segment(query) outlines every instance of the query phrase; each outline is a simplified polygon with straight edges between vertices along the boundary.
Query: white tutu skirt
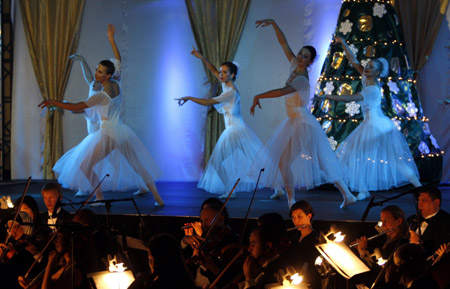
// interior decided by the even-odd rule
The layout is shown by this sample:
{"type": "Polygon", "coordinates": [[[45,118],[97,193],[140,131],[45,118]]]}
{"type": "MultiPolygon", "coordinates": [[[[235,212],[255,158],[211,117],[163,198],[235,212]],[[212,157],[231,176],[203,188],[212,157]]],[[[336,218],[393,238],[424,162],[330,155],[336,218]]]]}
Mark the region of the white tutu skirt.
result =
{"type": "Polygon", "coordinates": [[[133,131],[127,125],[120,123],[109,124],[103,121],[101,129],[94,133],[90,134],[85,138],[76,146],[67,152],[58,160],[53,169],[61,185],[66,188],[91,192],[96,186],[98,181],[108,174],[101,186],[103,191],[125,191],[139,188],[143,190],[147,188],[146,184],[151,184],[159,177],[160,173],[159,168],[143,144],[133,131]],[[95,174],[98,178],[96,181],[95,174]],[[91,181],[96,182],[91,184],[91,181]]]}
{"type": "Polygon", "coordinates": [[[288,118],[279,126],[263,148],[258,153],[252,166],[252,176],[255,177],[254,172],[256,168],[265,168],[260,181],[260,187],[267,187],[276,188],[289,186],[295,188],[304,188],[309,189],[325,183],[333,183],[342,178],[341,170],[338,166],[338,160],[336,155],[333,151],[326,135],[317,120],[306,110],[295,118],[288,118]]]}
{"type": "Polygon", "coordinates": [[[384,116],[378,117],[372,117],[371,119],[367,119],[363,122],[341,143],[336,152],[346,173],[346,182],[351,191],[375,191],[384,190],[408,184],[410,181],[407,177],[407,175],[419,178],[419,174],[407,142],[405,138],[388,117],[384,116]]]}
{"type": "Polygon", "coordinates": [[[202,176],[197,186],[213,194],[221,194],[230,192],[238,179],[240,178],[240,181],[234,192],[246,191],[247,192],[255,190],[255,182],[247,174],[257,152],[261,148],[262,144],[258,137],[244,124],[238,124],[227,127],[222,133],[217,142],[202,176]]]}

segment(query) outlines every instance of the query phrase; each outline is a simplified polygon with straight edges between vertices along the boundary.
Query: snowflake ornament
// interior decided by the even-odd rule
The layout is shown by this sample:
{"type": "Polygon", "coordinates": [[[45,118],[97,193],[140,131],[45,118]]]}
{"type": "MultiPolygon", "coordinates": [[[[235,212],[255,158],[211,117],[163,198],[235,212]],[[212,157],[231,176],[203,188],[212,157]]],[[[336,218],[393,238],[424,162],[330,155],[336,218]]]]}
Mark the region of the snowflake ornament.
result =
{"type": "Polygon", "coordinates": [[[418,110],[414,103],[413,102],[409,102],[407,103],[407,107],[406,109],[410,117],[416,117],[417,115],[418,110]]]}
{"type": "Polygon", "coordinates": [[[325,86],[324,90],[327,95],[331,95],[335,88],[332,82],[330,81],[326,83],[326,88],[325,86]]]}
{"type": "Polygon", "coordinates": [[[421,142],[418,148],[419,150],[422,154],[426,154],[430,153],[430,149],[429,148],[425,142],[421,141],[421,142]]]}
{"type": "Polygon", "coordinates": [[[370,61],[370,59],[363,59],[365,60],[361,60],[361,62],[360,62],[363,67],[365,67],[370,61]]]}
{"type": "MultiPolygon", "coordinates": [[[[359,51],[357,47],[353,44],[352,44],[348,46],[351,51],[353,54],[353,55],[357,55],[358,51],[359,51]]],[[[345,49],[344,51],[344,55],[346,55],[345,49]]]]}
{"type": "Polygon", "coordinates": [[[441,149],[440,148],[436,140],[433,135],[429,134],[431,135],[429,136],[433,146],[437,149],[441,149]]]}
{"type": "Polygon", "coordinates": [[[374,7],[373,8],[373,16],[378,16],[376,17],[382,18],[387,12],[384,4],[375,3],[374,7]]]}
{"type": "Polygon", "coordinates": [[[389,80],[389,82],[387,84],[389,88],[390,91],[396,94],[399,92],[399,88],[396,82],[394,82],[391,80],[389,80]]]}
{"type": "Polygon", "coordinates": [[[339,32],[343,33],[343,35],[347,35],[346,34],[351,32],[352,30],[353,23],[352,22],[351,23],[348,19],[343,22],[341,22],[339,30],[339,32]]]}
{"type": "Polygon", "coordinates": [[[397,119],[392,119],[392,121],[396,127],[400,132],[401,129],[401,121],[397,119]]]}
{"type": "Polygon", "coordinates": [[[337,142],[334,138],[333,136],[332,136],[328,138],[330,144],[333,150],[334,151],[335,151],[337,146],[337,142]]]}
{"type": "Polygon", "coordinates": [[[355,115],[360,113],[360,104],[359,104],[354,101],[350,101],[352,102],[346,103],[346,107],[345,112],[349,114],[352,118],[355,115]]]}

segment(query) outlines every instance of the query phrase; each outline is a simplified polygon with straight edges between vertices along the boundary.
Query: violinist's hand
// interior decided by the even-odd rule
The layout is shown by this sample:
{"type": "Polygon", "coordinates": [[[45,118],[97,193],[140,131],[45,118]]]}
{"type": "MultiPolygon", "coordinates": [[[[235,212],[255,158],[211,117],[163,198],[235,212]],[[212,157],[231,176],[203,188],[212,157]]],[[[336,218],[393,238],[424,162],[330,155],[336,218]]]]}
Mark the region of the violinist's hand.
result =
{"type": "Polygon", "coordinates": [[[264,19],[262,20],[257,20],[255,23],[257,28],[259,27],[263,27],[276,24],[276,22],[272,19],[264,19]]]}
{"type": "Polygon", "coordinates": [[[184,236],[183,238],[183,242],[184,242],[192,247],[192,249],[197,250],[201,243],[201,239],[196,236],[184,236]]]}
{"type": "Polygon", "coordinates": [[[53,268],[57,265],[59,260],[57,252],[55,250],[49,253],[48,260],[47,267],[53,268]]]}
{"type": "Polygon", "coordinates": [[[410,243],[414,244],[418,244],[420,243],[420,239],[418,235],[415,231],[410,230],[409,232],[410,234],[410,243]]]}
{"type": "Polygon", "coordinates": [[[243,271],[245,278],[246,281],[248,281],[256,278],[257,274],[257,264],[254,258],[250,256],[249,256],[244,260],[243,267],[243,271]]]}
{"type": "Polygon", "coordinates": [[[190,224],[192,225],[192,226],[195,231],[195,232],[197,236],[201,236],[203,234],[203,230],[202,227],[201,222],[194,222],[190,224]]]}
{"type": "Polygon", "coordinates": [[[190,101],[190,97],[188,96],[186,97],[181,97],[183,98],[174,99],[178,101],[178,105],[181,106],[183,106],[189,99],[190,101]]]}
{"type": "Polygon", "coordinates": [[[260,104],[258,96],[255,96],[253,100],[253,103],[250,109],[250,113],[253,117],[255,111],[255,107],[258,106],[261,110],[262,108],[260,104]]]}
{"type": "Polygon", "coordinates": [[[30,280],[26,279],[22,276],[19,276],[18,278],[18,282],[21,287],[27,289],[30,283],[30,280]]]}

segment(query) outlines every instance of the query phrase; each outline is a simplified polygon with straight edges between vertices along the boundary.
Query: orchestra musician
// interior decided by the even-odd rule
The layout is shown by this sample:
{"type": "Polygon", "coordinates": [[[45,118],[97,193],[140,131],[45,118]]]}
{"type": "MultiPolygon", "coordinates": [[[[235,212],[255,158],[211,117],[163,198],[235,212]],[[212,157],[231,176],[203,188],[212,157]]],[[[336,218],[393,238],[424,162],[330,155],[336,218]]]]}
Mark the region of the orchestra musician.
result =
{"type": "Polygon", "coordinates": [[[418,208],[420,212],[419,216],[414,215],[408,218],[408,222],[410,225],[410,242],[416,244],[421,244],[424,248],[427,256],[430,256],[437,251],[440,247],[442,245],[450,242],[450,214],[442,209],[441,208],[442,195],[440,190],[437,187],[429,186],[428,187],[424,187],[419,191],[418,202],[418,208]]]}
{"type": "Polygon", "coordinates": [[[149,274],[141,273],[137,275],[136,280],[127,289],[163,289],[167,288],[188,289],[192,289],[196,288],[193,278],[187,268],[182,255],[181,249],[176,239],[172,236],[168,234],[159,234],[152,238],[148,244],[148,250],[150,270],[149,274]]]}
{"type": "Polygon", "coordinates": [[[55,232],[57,229],[55,225],[61,225],[70,222],[72,218],[71,215],[60,206],[62,199],[62,190],[61,185],[55,182],[50,182],[45,184],[41,190],[41,194],[48,212],[41,215],[41,222],[44,224],[48,224],[51,231],[55,232]]]}
{"type": "MultiPolygon", "coordinates": [[[[57,232],[53,242],[55,250],[51,251],[48,257],[48,261],[44,270],[45,270],[41,281],[41,289],[73,288],[75,289],[82,288],[89,288],[87,279],[82,270],[74,259],[70,251],[71,246],[70,234],[71,234],[69,230],[65,228],[60,228],[57,232]],[[72,280],[72,275],[74,279],[72,280]]],[[[22,288],[27,288],[32,280],[26,279],[22,276],[19,277],[19,282],[22,288]]]]}
{"type": "Polygon", "coordinates": [[[298,253],[301,257],[302,265],[307,263],[307,268],[306,279],[312,289],[317,289],[321,288],[321,283],[320,276],[314,265],[316,258],[320,255],[315,246],[318,242],[318,235],[312,226],[312,220],[314,213],[312,206],[306,200],[301,200],[293,204],[290,210],[290,216],[293,223],[297,230],[291,231],[289,234],[289,238],[296,248],[298,253]]]}
{"type": "MultiPolygon", "coordinates": [[[[393,253],[399,246],[409,243],[409,230],[403,210],[399,207],[395,205],[391,205],[383,208],[380,213],[381,230],[388,233],[385,234],[386,238],[383,246],[379,249],[371,249],[369,252],[368,240],[366,236],[363,236],[357,239],[357,248],[359,255],[364,262],[371,268],[370,272],[363,274],[352,279],[352,283],[363,283],[370,287],[376,279],[381,270],[381,266],[377,265],[371,252],[377,251],[374,257],[380,257],[389,262],[384,266],[390,270],[395,270],[395,268],[391,267],[393,253]]],[[[395,272],[393,271],[388,272],[391,276],[388,284],[386,284],[385,278],[380,278],[377,280],[379,288],[399,288],[398,283],[399,280],[395,278],[395,272]]]]}
{"type": "MultiPolygon", "coordinates": [[[[185,235],[182,240],[182,248],[190,248],[192,252],[191,256],[187,260],[187,262],[193,272],[195,272],[195,284],[201,287],[205,286],[213,282],[216,277],[227,264],[236,251],[236,247],[239,247],[239,237],[230,227],[226,222],[228,214],[223,206],[219,206],[218,202],[203,204],[200,214],[200,222],[186,224],[185,235]],[[223,207],[222,213],[219,216],[218,214],[223,207]]],[[[232,275],[235,273],[233,269],[226,274],[232,275]]],[[[226,282],[226,277],[220,282],[226,282]]],[[[219,283],[218,287],[223,284],[219,283]]]]}
{"type": "MultiPolygon", "coordinates": [[[[34,256],[40,255],[36,246],[30,241],[31,237],[31,229],[29,225],[22,225],[26,223],[28,224],[32,221],[30,216],[25,211],[19,211],[15,223],[12,219],[7,222],[7,229],[10,235],[8,240],[8,244],[0,243],[0,253],[1,257],[0,268],[1,288],[9,288],[7,289],[21,288],[18,281],[18,277],[26,272],[34,261],[34,256]]],[[[37,267],[36,272],[40,269],[37,267]]],[[[31,274],[35,274],[34,270],[31,274]]]]}
{"type": "Polygon", "coordinates": [[[242,268],[245,279],[239,286],[239,288],[248,289],[261,289],[270,284],[276,284],[281,285],[281,277],[280,272],[287,272],[289,268],[295,268],[295,264],[291,263],[288,259],[284,258],[280,253],[280,243],[281,237],[279,229],[274,226],[268,225],[263,225],[255,228],[250,235],[249,245],[248,249],[249,255],[244,261],[242,268]]]}

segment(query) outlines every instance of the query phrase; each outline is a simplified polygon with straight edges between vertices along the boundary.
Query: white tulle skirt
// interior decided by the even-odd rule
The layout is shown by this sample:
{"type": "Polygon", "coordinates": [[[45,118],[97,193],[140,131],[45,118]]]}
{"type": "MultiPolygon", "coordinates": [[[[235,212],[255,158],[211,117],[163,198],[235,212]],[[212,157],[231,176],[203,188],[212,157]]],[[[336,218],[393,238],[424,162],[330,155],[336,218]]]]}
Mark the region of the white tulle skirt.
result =
{"type": "Polygon", "coordinates": [[[410,177],[419,179],[419,174],[407,142],[405,138],[388,117],[384,116],[373,116],[368,117],[341,143],[336,152],[346,173],[346,182],[351,191],[375,191],[384,190],[404,185],[410,183],[410,177]]]}
{"type": "Polygon", "coordinates": [[[226,128],[222,133],[213,151],[203,174],[197,186],[213,194],[221,194],[230,192],[239,177],[240,181],[234,192],[246,191],[247,192],[255,190],[255,183],[251,177],[247,174],[258,150],[261,148],[262,144],[258,137],[244,124],[237,124],[226,128]]]}
{"type": "MultiPolygon", "coordinates": [[[[286,119],[275,131],[264,147],[258,153],[252,166],[255,169],[261,167],[265,169],[260,182],[260,187],[267,187],[276,188],[289,186],[295,188],[309,189],[327,183],[333,183],[338,180],[342,179],[341,170],[339,167],[337,156],[333,151],[326,135],[317,121],[310,113],[305,110],[299,117],[286,119]]],[[[254,173],[251,174],[255,177],[254,173]]]]}
{"type": "Polygon", "coordinates": [[[102,179],[105,175],[109,175],[103,182],[101,187],[103,191],[125,191],[139,188],[143,189],[147,188],[146,184],[151,184],[159,177],[160,173],[159,168],[143,144],[133,131],[126,124],[103,122],[101,129],[94,133],[90,134],[85,138],[76,146],[64,154],[57,162],[53,168],[59,182],[62,186],[73,190],[92,191],[97,184],[99,179],[102,179]]]}

